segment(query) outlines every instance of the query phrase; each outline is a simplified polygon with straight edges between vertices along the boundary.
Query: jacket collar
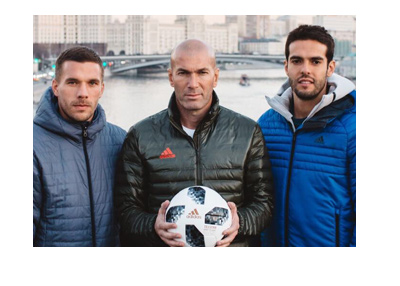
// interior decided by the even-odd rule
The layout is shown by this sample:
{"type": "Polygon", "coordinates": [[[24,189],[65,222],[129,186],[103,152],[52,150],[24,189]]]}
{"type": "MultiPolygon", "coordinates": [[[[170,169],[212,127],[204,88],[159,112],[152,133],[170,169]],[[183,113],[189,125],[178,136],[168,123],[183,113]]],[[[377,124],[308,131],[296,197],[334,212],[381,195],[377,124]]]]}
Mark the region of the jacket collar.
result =
{"type": "Polygon", "coordinates": [[[59,114],[58,101],[53,92],[50,86],[45,92],[40,101],[34,119],[34,123],[51,132],[70,139],[76,142],[82,142],[83,126],[85,123],[88,127],[87,132],[87,140],[93,140],[96,134],[102,130],[106,123],[106,119],[104,110],[99,104],[97,107],[92,122],[88,123],[71,122],[66,120],[59,114]]]}
{"type": "MultiPolygon", "coordinates": [[[[323,96],[321,100],[313,109],[307,117],[304,122],[305,123],[318,115],[319,118],[313,120],[313,127],[316,121],[320,121],[319,126],[322,124],[324,127],[329,121],[343,113],[345,109],[349,108],[355,104],[355,96],[350,98],[346,96],[355,90],[355,85],[349,80],[335,73],[330,77],[328,79],[328,84],[329,88],[328,93],[323,96]],[[342,110],[336,112],[334,108],[341,108],[342,110]],[[331,116],[329,118],[325,116],[328,112],[331,116]],[[324,123],[323,125],[321,121],[321,114],[323,119],[324,123]],[[340,102],[337,105],[336,102],[340,102]],[[342,102],[348,102],[345,104],[342,102]]],[[[285,118],[292,126],[293,130],[296,130],[292,120],[292,114],[290,111],[290,103],[293,97],[292,90],[289,83],[287,79],[274,97],[266,97],[268,103],[271,107],[285,118]]]]}
{"type": "MultiPolygon", "coordinates": [[[[209,111],[200,123],[196,130],[195,134],[208,129],[215,120],[220,112],[219,98],[218,97],[214,90],[213,92],[212,99],[212,104],[209,111]]],[[[174,126],[179,127],[183,132],[182,126],[180,120],[180,115],[178,107],[177,108],[176,97],[175,93],[174,91],[170,99],[168,107],[168,113],[170,120],[173,124],[174,126]]]]}

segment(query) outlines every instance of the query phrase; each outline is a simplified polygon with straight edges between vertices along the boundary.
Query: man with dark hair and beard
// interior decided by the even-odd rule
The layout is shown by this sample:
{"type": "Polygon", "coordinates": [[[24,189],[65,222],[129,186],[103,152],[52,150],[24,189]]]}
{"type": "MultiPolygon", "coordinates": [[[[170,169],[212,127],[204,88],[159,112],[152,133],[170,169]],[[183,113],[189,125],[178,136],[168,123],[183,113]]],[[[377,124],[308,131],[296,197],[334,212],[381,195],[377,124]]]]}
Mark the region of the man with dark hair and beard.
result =
{"type": "Polygon", "coordinates": [[[271,108],[261,116],[258,122],[262,129],[272,166],[275,189],[275,211],[272,224],[263,234],[263,245],[268,246],[356,246],[356,93],[354,84],[349,80],[334,73],[335,68],[334,53],[334,40],[324,28],[319,26],[301,25],[288,35],[285,50],[285,69],[288,79],[274,97],[266,99],[271,108]]]}

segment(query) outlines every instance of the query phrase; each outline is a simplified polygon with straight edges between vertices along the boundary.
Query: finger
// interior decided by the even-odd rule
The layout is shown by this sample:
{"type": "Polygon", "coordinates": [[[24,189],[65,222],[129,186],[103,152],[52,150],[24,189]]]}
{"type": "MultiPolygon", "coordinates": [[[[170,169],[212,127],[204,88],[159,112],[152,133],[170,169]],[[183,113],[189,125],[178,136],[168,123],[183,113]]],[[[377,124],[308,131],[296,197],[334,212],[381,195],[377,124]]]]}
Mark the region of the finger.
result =
{"type": "Polygon", "coordinates": [[[161,215],[165,215],[166,211],[167,207],[168,209],[169,201],[167,200],[162,203],[158,213],[161,215]]]}
{"type": "Polygon", "coordinates": [[[231,210],[233,216],[234,211],[236,213],[237,212],[237,208],[235,203],[231,202],[229,202],[227,203],[231,210]]]}
{"type": "Polygon", "coordinates": [[[160,237],[167,239],[172,239],[181,238],[182,236],[182,235],[176,232],[174,232],[166,230],[161,230],[160,233],[160,237]]]}
{"type": "Polygon", "coordinates": [[[163,240],[166,244],[172,247],[184,247],[185,245],[185,243],[181,241],[173,240],[163,240]]]}
{"type": "Polygon", "coordinates": [[[182,246],[186,245],[181,241],[177,241],[177,239],[180,239],[182,234],[165,231],[160,231],[160,237],[167,245],[172,246],[182,246]]]}
{"type": "Polygon", "coordinates": [[[237,231],[236,231],[232,233],[231,234],[224,237],[219,242],[218,240],[217,245],[221,246],[222,245],[226,244],[228,245],[232,243],[232,242],[235,238],[237,234],[237,231]]]}
{"type": "Polygon", "coordinates": [[[229,246],[232,242],[236,235],[230,235],[217,242],[217,247],[224,247],[229,246]]]}

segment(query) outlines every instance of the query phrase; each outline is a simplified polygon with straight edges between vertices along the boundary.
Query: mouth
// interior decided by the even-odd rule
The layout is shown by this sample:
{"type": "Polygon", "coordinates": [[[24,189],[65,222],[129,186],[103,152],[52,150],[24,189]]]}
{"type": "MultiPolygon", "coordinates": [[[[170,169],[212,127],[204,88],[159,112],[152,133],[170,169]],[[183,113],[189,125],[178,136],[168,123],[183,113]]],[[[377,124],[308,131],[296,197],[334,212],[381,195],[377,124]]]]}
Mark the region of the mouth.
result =
{"type": "Polygon", "coordinates": [[[304,87],[307,87],[313,84],[314,84],[314,80],[313,80],[309,78],[302,78],[298,80],[298,84],[304,87]]]}
{"type": "Polygon", "coordinates": [[[189,93],[185,94],[185,96],[191,98],[195,98],[201,96],[201,94],[199,93],[189,93]]]}
{"type": "Polygon", "coordinates": [[[90,107],[90,105],[86,104],[74,104],[73,107],[79,110],[80,109],[85,109],[90,107]]]}

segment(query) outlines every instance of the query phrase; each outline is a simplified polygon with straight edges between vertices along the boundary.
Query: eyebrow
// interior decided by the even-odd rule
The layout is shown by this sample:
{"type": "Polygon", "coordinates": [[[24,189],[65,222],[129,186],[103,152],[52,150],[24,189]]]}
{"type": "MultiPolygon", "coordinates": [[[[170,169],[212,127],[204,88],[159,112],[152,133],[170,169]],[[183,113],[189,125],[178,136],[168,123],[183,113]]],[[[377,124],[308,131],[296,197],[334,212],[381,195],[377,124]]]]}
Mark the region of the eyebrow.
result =
{"type": "MultiPolygon", "coordinates": [[[[311,60],[324,60],[324,58],[319,56],[315,56],[317,57],[311,57],[311,60]]],[[[297,56],[292,56],[289,58],[290,60],[295,59],[303,59],[303,57],[297,56]]]]}
{"type": "MultiPolygon", "coordinates": [[[[211,70],[209,68],[205,67],[203,68],[201,68],[194,71],[194,72],[198,73],[197,72],[207,71],[211,70]]],[[[179,68],[175,71],[177,72],[181,71],[185,72],[190,73],[192,72],[188,70],[183,68],[179,68]]]]}
{"type": "MultiPolygon", "coordinates": [[[[66,78],[65,81],[75,81],[79,82],[82,81],[77,79],[77,78],[69,77],[71,78],[66,78]]],[[[94,81],[96,82],[100,82],[102,81],[96,78],[91,79],[87,80],[90,82],[94,81]]]]}

